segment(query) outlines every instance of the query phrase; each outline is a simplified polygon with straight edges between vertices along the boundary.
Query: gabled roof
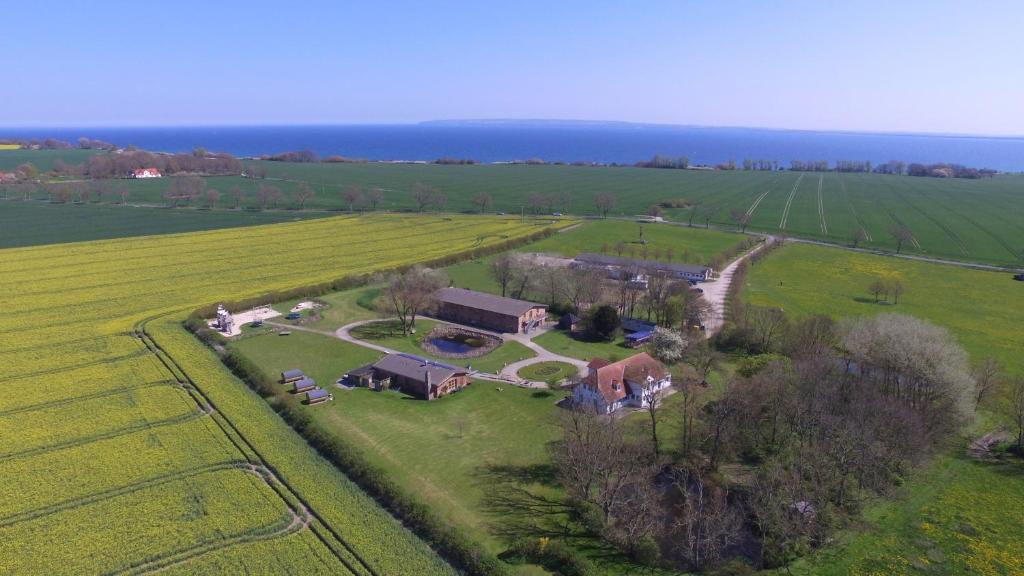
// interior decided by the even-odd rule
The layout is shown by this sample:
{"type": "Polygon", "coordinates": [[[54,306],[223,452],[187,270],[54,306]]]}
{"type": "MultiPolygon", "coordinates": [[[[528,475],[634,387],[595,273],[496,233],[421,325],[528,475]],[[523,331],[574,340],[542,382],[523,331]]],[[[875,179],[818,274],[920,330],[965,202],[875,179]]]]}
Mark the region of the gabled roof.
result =
{"type": "Polygon", "coordinates": [[[536,307],[546,307],[546,305],[489,294],[461,288],[448,287],[440,289],[435,295],[439,302],[459,305],[471,308],[485,310],[508,316],[519,316],[536,307]]]}
{"type": "Polygon", "coordinates": [[[306,399],[309,401],[315,400],[326,397],[330,394],[324,389],[317,388],[307,393],[306,399]]]}
{"type": "Polygon", "coordinates": [[[372,366],[378,370],[425,383],[428,372],[431,383],[436,385],[455,375],[468,373],[465,369],[458,368],[411,355],[401,354],[388,354],[372,366]]]}
{"type": "Polygon", "coordinates": [[[699,265],[669,263],[657,261],[633,259],[590,253],[581,253],[574,259],[578,262],[594,265],[618,267],[627,266],[633,266],[641,269],[692,274],[705,274],[710,268],[699,265]]]}
{"type": "Polygon", "coordinates": [[[627,332],[634,332],[651,331],[656,328],[656,324],[633,318],[627,318],[622,320],[621,325],[622,329],[627,332]]]}
{"type": "Polygon", "coordinates": [[[160,172],[157,168],[140,168],[134,170],[134,174],[139,175],[147,172],[157,174],[161,173],[160,172]]]}
{"type": "Polygon", "coordinates": [[[601,395],[605,403],[609,405],[625,397],[628,393],[627,383],[642,384],[648,376],[657,381],[663,379],[668,375],[668,371],[662,364],[645,352],[643,352],[613,363],[601,358],[594,358],[588,365],[591,370],[583,381],[583,385],[596,389],[601,395]]]}

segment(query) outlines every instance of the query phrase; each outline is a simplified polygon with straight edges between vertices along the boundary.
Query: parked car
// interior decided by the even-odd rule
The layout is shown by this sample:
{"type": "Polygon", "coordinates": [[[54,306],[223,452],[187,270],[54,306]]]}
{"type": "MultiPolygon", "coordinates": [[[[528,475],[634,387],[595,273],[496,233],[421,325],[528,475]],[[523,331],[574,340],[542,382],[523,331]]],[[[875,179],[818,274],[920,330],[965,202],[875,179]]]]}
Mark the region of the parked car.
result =
{"type": "Polygon", "coordinates": [[[302,316],[300,312],[292,312],[288,314],[287,313],[286,318],[288,320],[296,320],[301,319],[302,316]]]}
{"type": "Polygon", "coordinates": [[[1024,281],[1024,274],[1018,274],[1014,276],[1014,279],[1018,281],[1024,281]]]}

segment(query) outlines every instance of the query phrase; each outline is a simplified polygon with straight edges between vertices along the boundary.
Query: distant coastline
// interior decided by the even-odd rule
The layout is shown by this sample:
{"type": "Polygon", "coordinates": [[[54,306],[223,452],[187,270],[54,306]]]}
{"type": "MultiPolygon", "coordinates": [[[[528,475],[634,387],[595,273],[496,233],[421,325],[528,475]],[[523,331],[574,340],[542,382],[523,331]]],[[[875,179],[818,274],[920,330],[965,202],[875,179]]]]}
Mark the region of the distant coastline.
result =
{"type": "Polygon", "coordinates": [[[785,165],[792,161],[868,161],[876,165],[893,160],[927,163],[947,162],[1011,172],[1024,171],[1024,137],[851,132],[633,124],[626,121],[471,120],[437,120],[415,124],[303,126],[228,126],[92,128],[0,128],[0,138],[53,138],[75,142],[80,136],[161,152],[188,152],[197,148],[251,157],[308,149],[323,157],[335,155],[379,161],[433,161],[439,158],[464,158],[486,163],[524,161],[535,157],[550,162],[576,162],[630,165],[660,155],[688,158],[691,164],[714,165],[732,160],[773,160],[785,165]]]}

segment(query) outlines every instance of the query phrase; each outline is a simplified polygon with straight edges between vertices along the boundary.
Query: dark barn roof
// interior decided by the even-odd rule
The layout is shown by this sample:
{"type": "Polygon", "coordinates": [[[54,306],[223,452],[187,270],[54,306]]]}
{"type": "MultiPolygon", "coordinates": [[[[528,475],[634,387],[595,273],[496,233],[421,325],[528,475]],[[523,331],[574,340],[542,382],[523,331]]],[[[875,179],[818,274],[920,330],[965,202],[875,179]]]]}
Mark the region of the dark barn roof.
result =
{"type": "Polygon", "coordinates": [[[632,266],[645,269],[690,274],[705,274],[710,268],[700,265],[668,263],[658,261],[642,260],[603,255],[591,253],[584,253],[579,255],[574,259],[579,262],[592,265],[621,267],[622,266],[632,266]]]}
{"type": "Polygon", "coordinates": [[[535,307],[546,307],[545,305],[531,302],[498,296],[466,289],[449,287],[441,289],[436,293],[437,300],[442,303],[450,303],[476,309],[486,310],[504,315],[519,317],[535,307]]]}
{"type": "Polygon", "coordinates": [[[307,377],[302,378],[302,379],[295,382],[294,385],[295,390],[298,391],[304,390],[316,387],[316,384],[314,380],[307,377]]]}
{"type": "Polygon", "coordinates": [[[425,383],[428,371],[432,384],[439,384],[457,374],[465,374],[466,370],[435,362],[411,355],[399,354],[389,354],[374,364],[374,368],[392,374],[425,383]]]}
{"type": "Polygon", "coordinates": [[[307,401],[312,401],[328,397],[329,393],[323,389],[317,388],[307,393],[306,397],[307,401]]]}
{"type": "Polygon", "coordinates": [[[290,369],[282,372],[282,377],[285,379],[289,379],[302,378],[306,376],[303,371],[299,369],[290,369]]]}

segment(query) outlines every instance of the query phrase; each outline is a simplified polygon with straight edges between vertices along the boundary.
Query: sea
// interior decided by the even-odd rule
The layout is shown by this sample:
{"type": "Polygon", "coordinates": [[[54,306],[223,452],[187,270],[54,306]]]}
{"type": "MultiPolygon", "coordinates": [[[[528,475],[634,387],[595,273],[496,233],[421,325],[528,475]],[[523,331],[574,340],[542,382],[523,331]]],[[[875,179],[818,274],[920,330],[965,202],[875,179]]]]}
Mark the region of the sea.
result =
{"type": "Polygon", "coordinates": [[[185,152],[198,148],[249,157],[299,150],[312,150],[321,156],[336,155],[380,161],[431,161],[444,157],[466,158],[486,163],[520,161],[537,158],[548,161],[632,164],[659,155],[689,158],[691,164],[715,164],[731,160],[756,159],[775,160],[785,167],[792,160],[843,160],[870,161],[875,164],[893,160],[928,163],[947,162],[1003,171],[1024,171],[1024,137],[1000,137],[917,134],[839,132],[653,125],[618,123],[503,122],[434,122],[393,125],[249,126],[18,128],[0,129],[0,138],[54,138],[75,142],[81,137],[103,140],[122,146],[133,145],[150,151],[185,152]]]}

